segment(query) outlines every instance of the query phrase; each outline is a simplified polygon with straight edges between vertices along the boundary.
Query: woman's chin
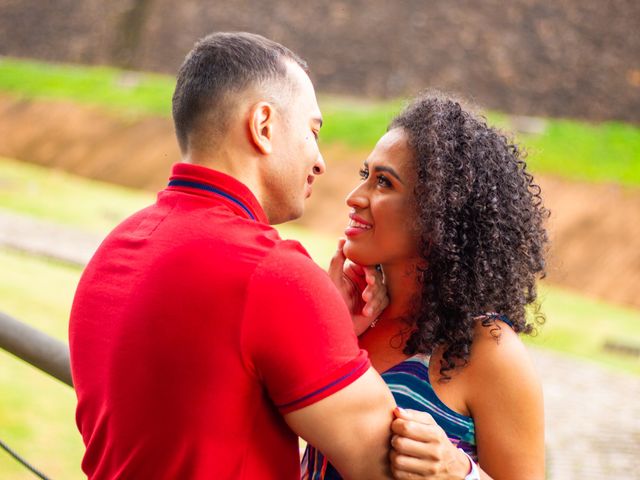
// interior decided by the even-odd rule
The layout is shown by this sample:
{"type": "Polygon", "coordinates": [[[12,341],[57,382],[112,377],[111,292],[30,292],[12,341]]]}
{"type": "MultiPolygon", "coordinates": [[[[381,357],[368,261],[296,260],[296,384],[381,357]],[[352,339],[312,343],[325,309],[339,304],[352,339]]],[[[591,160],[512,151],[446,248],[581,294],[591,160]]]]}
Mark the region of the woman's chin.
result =
{"type": "Polygon", "coordinates": [[[368,252],[356,245],[347,238],[343,251],[347,259],[359,265],[374,265],[378,263],[374,257],[368,252]]]}

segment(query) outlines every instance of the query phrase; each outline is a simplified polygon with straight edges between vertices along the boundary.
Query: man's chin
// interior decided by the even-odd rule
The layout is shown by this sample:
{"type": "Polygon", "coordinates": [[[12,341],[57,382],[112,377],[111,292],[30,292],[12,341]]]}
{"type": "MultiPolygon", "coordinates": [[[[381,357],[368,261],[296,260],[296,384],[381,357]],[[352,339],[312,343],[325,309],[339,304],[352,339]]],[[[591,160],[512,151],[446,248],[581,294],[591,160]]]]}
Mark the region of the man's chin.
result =
{"type": "Polygon", "coordinates": [[[277,225],[285,223],[299,219],[303,215],[304,211],[303,205],[300,207],[295,209],[291,209],[286,212],[281,212],[276,216],[268,218],[271,225],[277,225]]]}

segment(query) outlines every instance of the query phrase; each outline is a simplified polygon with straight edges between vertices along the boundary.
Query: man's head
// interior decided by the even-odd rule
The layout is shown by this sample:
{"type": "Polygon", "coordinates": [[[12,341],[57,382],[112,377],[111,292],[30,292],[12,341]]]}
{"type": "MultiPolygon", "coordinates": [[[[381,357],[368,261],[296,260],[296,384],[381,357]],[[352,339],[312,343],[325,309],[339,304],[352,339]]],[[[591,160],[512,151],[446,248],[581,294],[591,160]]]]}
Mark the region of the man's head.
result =
{"type": "Polygon", "coordinates": [[[322,122],[313,87],[307,73],[306,63],[291,51],[279,44],[258,35],[246,33],[215,33],[200,40],[186,58],[179,72],[173,99],[173,114],[177,137],[184,158],[190,161],[206,163],[222,169],[244,181],[255,193],[272,223],[280,223],[300,216],[314,176],[324,172],[324,164],[315,141],[322,122]]]}

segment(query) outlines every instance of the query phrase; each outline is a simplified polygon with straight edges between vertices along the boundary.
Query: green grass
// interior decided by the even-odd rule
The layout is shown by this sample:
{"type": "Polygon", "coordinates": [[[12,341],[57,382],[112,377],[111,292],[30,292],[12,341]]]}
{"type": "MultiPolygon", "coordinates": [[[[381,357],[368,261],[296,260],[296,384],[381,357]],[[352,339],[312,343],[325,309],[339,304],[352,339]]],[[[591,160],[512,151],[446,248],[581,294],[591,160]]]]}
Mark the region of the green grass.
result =
{"type": "MultiPolygon", "coordinates": [[[[25,215],[84,230],[105,235],[120,221],[132,213],[152,203],[155,198],[154,194],[76,176],[58,170],[50,169],[0,156],[0,210],[25,215]]],[[[331,255],[335,251],[336,243],[322,240],[316,241],[313,233],[292,225],[278,225],[278,229],[284,238],[297,238],[309,245],[308,250],[313,257],[321,259],[331,255]]]]}
{"type": "Polygon", "coordinates": [[[339,142],[356,149],[371,149],[377,141],[386,131],[388,125],[394,117],[402,108],[405,102],[400,100],[377,102],[330,96],[320,96],[319,101],[324,121],[320,136],[321,144],[339,142]]]}
{"type": "Polygon", "coordinates": [[[5,57],[0,59],[0,90],[27,98],[63,99],[104,106],[114,111],[130,113],[168,116],[171,112],[171,98],[175,82],[170,76],[148,73],[124,71],[109,67],[89,67],[76,65],[58,64],[21,60],[5,57]]]}
{"type": "MultiPolygon", "coordinates": [[[[0,58],[0,91],[27,98],[41,98],[64,99],[101,106],[122,115],[169,115],[174,80],[171,76],[134,72],[126,72],[114,68],[74,66],[13,59],[0,58]]],[[[529,152],[529,164],[534,172],[557,175],[572,179],[596,182],[614,182],[629,185],[640,185],[640,127],[618,122],[606,122],[598,124],[564,119],[544,119],[544,129],[539,134],[520,134],[518,140],[529,152]]],[[[370,149],[384,132],[388,123],[405,103],[399,100],[380,102],[321,96],[319,101],[326,121],[321,133],[321,143],[339,142],[356,149],[370,149]]],[[[486,112],[490,123],[510,128],[509,117],[498,112],[486,112]]]]}
{"type": "Polygon", "coordinates": [[[618,306],[594,299],[554,286],[543,284],[540,289],[540,298],[542,302],[542,310],[548,318],[537,336],[523,337],[526,342],[535,346],[553,350],[605,366],[614,370],[640,375],[640,358],[612,353],[603,348],[606,342],[611,341],[640,348],[640,310],[618,306]]]}
{"type": "Polygon", "coordinates": [[[86,230],[101,233],[108,231],[116,222],[122,219],[128,214],[151,203],[155,197],[151,193],[129,189],[106,183],[83,178],[78,182],[78,178],[61,171],[0,157],[0,208],[31,216],[43,218],[62,224],[80,227],[86,230]]]}
{"type": "MultiPolygon", "coordinates": [[[[75,479],[83,478],[79,466],[84,448],[75,424],[75,397],[73,390],[5,352],[0,349],[0,437],[51,478],[75,479]]],[[[104,234],[127,215],[153,201],[153,195],[73,176],[57,171],[0,157],[0,206],[4,210],[104,234]]],[[[59,262],[33,257],[0,248],[0,310],[28,323],[49,334],[66,341],[68,318],[73,295],[81,270],[59,262]]],[[[34,477],[0,450],[0,470],[2,479],[25,479],[34,477]]]]}
{"type": "Polygon", "coordinates": [[[545,133],[538,135],[521,135],[522,141],[529,153],[529,162],[533,171],[538,171],[582,181],[619,183],[627,185],[640,185],[640,129],[634,126],[617,122],[607,122],[597,125],[582,124],[566,120],[557,120],[548,123],[545,133]]]}
{"type": "MultiPolygon", "coordinates": [[[[83,450],[81,438],[75,426],[75,395],[72,389],[0,349],[0,437],[37,467],[52,478],[77,479],[82,478],[79,466],[83,450]]],[[[67,340],[67,322],[72,298],[81,270],[58,263],[31,257],[0,248],[0,305],[0,309],[59,339],[67,340]]],[[[7,455],[4,451],[0,451],[0,477],[4,479],[25,479],[34,477],[7,455]]]]}

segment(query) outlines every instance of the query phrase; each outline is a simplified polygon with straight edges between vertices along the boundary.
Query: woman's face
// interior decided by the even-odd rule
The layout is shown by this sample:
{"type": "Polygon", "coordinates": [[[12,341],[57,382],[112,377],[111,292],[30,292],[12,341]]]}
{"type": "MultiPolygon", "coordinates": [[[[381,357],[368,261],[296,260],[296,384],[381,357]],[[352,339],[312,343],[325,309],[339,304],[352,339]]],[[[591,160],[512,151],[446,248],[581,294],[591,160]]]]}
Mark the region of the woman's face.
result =
{"type": "Polygon", "coordinates": [[[406,133],[399,127],[386,133],[378,142],[361,170],[362,182],[347,196],[347,205],[351,208],[349,225],[345,231],[347,239],[344,249],[345,255],[354,262],[364,265],[403,263],[418,257],[418,235],[413,220],[415,216],[413,194],[416,177],[413,166],[413,155],[408,145],[406,133]]]}

